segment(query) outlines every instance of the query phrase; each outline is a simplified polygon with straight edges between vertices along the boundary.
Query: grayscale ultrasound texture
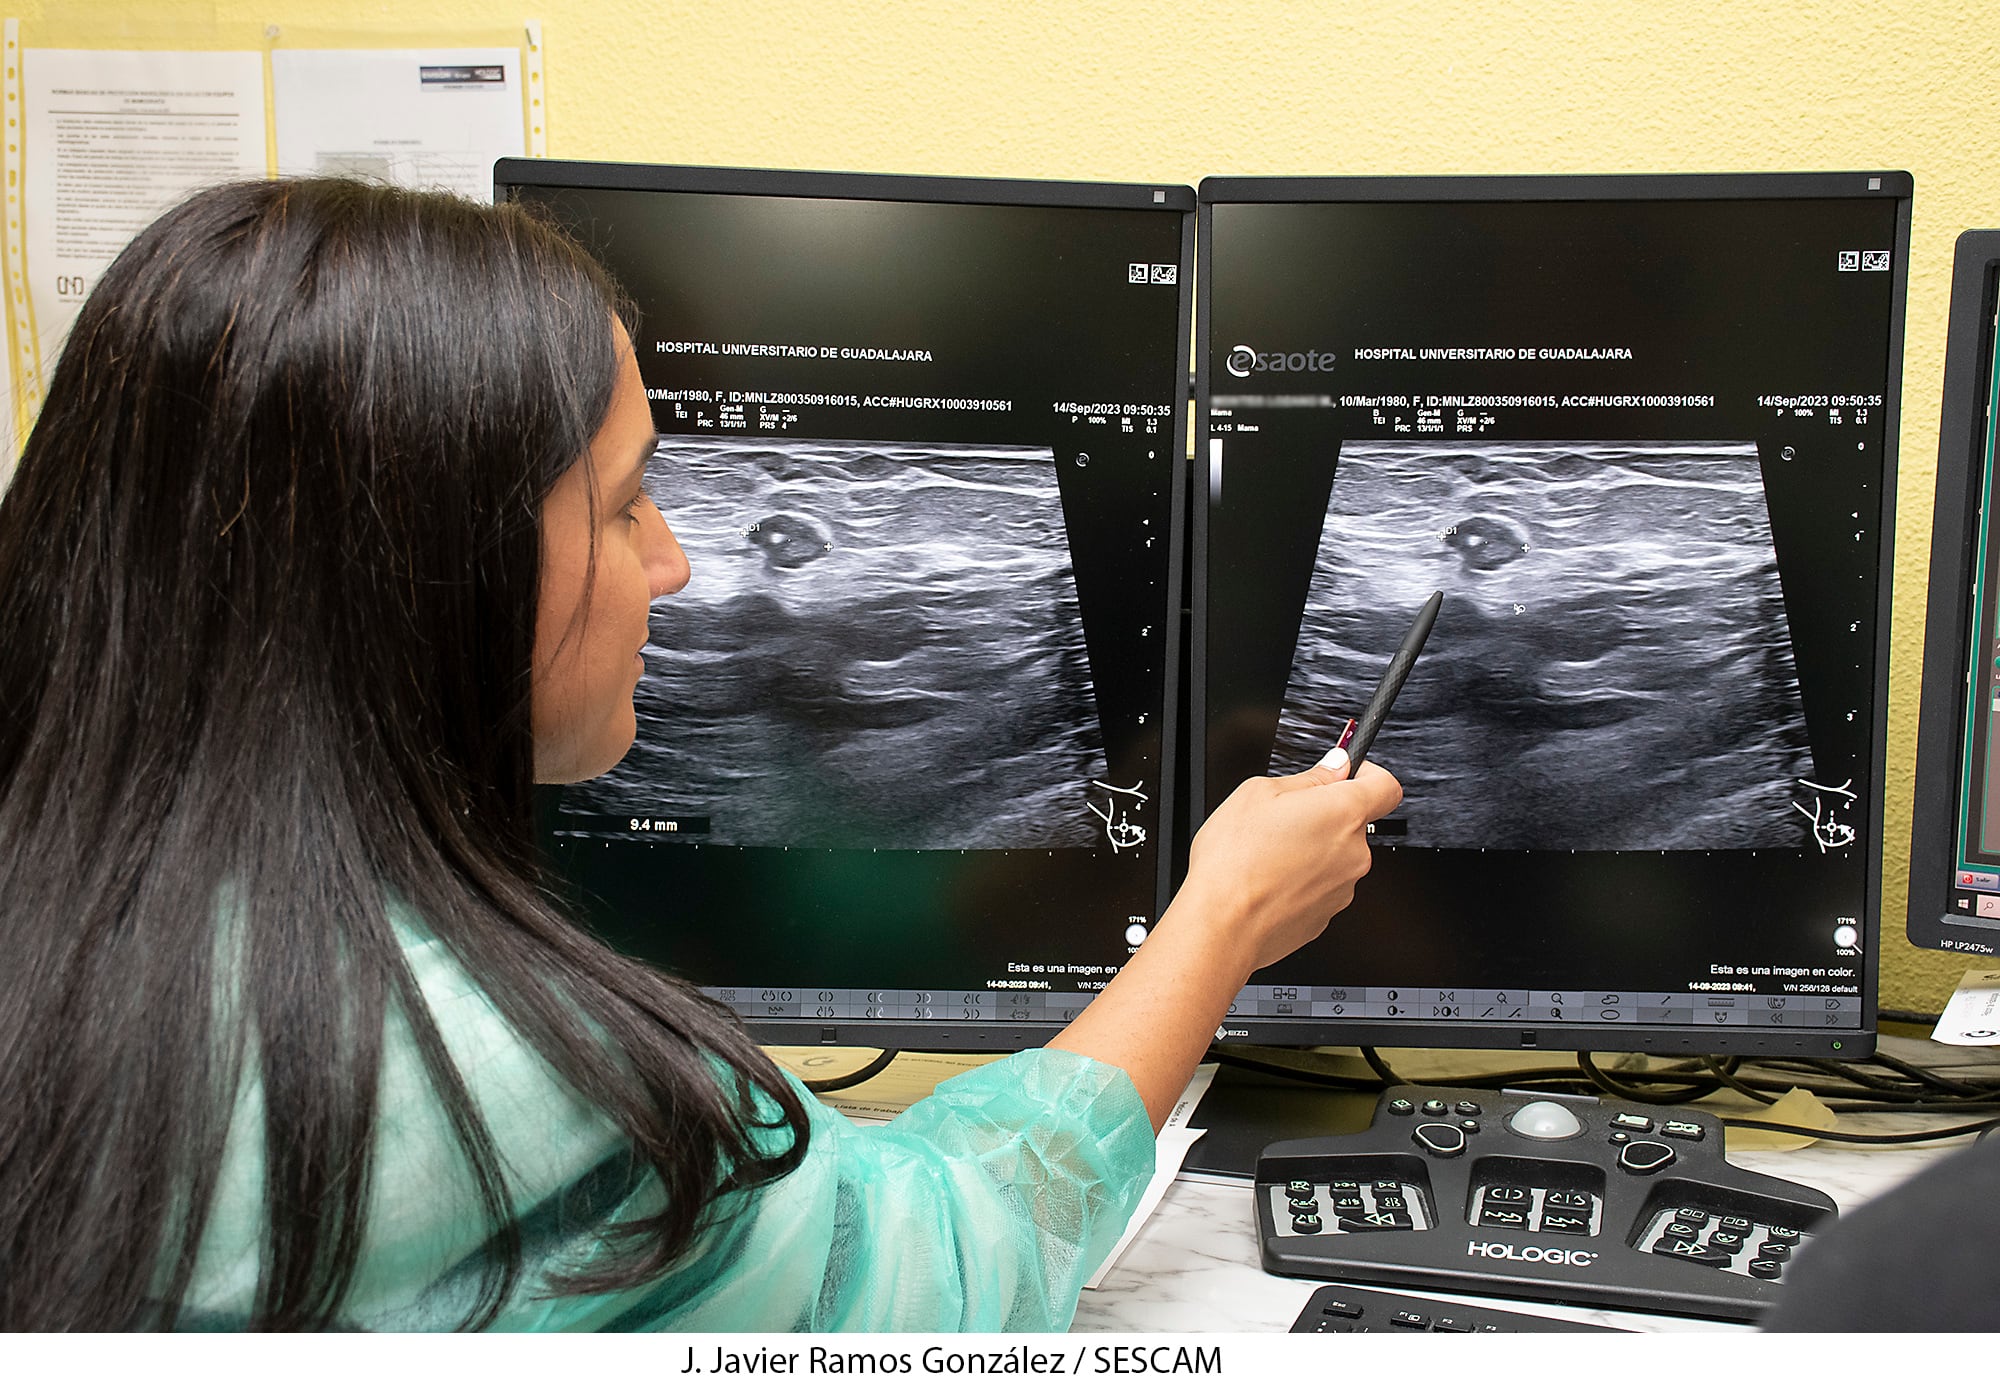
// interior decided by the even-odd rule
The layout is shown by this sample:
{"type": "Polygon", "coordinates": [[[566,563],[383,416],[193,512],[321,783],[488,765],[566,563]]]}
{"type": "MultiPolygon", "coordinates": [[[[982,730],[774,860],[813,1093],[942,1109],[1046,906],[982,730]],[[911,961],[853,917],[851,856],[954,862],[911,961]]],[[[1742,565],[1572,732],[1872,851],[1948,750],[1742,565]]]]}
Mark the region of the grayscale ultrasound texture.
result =
{"type": "Polygon", "coordinates": [[[1315,763],[1366,701],[1412,616],[1434,589],[1447,594],[1435,631],[1371,753],[1404,783],[1407,845],[1464,848],[1656,850],[1800,847],[1810,831],[1792,805],[1797,779],[1813,777],[1802,704],[1756,449],[1751,443],[1557,443],[1349,442],[1341,451],[1279,724],[1271,771],[1288,772],[1315,763]]]}
{"type": "Polygon", "coordinates": [[[633,752],[612,772],[564,795],[569,812],[709,815],[716,843],[831,849],[1001,849],[1094,846],[1105,833],[1086,800],[1106,769],[1052,451],[1037,447],[668,437],[647,467],[648,488],[689,555],[692,577],[684,591],[655,604],[633,752]]]}

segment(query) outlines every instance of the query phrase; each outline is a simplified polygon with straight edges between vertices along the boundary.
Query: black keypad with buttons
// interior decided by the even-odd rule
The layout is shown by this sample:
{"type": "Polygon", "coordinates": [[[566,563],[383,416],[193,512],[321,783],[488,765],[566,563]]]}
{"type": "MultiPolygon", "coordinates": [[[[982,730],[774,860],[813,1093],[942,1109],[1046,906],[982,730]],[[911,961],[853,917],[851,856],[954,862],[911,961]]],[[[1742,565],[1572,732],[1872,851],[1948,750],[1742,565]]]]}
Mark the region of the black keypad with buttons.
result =
{"type": "Polygon", "coordinates": [[[1399,1180],[1335,1181],[1315,1186],[1312,1181],[1295,1180],[1271,1191],[1271,1202],[1282,1209],[1277,1221],[1292,1234],[1370,1234],[1416,1232],[1429,1227],[1431,1222],[1421,1192],[1399,1180]]]}
{"type": "Polygon", "coordinates": [[[1833,1201],[1816,1190],[1731,1167],[1723,1156],[1723,1126],[1715,1116],[1678,1108],[1602,1104],[1593,1099],[1400,1086],[1384,1094],[1368,1131],[1267,1147],[1257,1166],[1258,1218],[1264,1267],[1276,1273],[1752,1321],[1768,1308],[1808,1231],[1834,1214],[1833,1201]]]}
{"type": "Polygon", "coordinates": [[[1700,1209],[1681,1208],[1652,1215],[1638,1243],[1645,1251],[1720,1270],[1739,1272],[1766,1282],[1778,1282],[1803,1236],[1795,1229],[1780,1225],[1775,1230],[1785,1237],[1773,1239],[1773,1228],[1742,1214],[1712,1214],[1700,1209]]]}
{"type": "Polygon", "coordinates": [[[1540,1177],[1518,1175],[1511,1183],[1475,1184],[1470,1213],[1475,1226],[1507,1229],[1521,1232],[1587,1235],[1597,1232],[1599,1201],[1595,1190],[1579,1183],[1578,1175],[1552,1172],[1540,1177]]]}

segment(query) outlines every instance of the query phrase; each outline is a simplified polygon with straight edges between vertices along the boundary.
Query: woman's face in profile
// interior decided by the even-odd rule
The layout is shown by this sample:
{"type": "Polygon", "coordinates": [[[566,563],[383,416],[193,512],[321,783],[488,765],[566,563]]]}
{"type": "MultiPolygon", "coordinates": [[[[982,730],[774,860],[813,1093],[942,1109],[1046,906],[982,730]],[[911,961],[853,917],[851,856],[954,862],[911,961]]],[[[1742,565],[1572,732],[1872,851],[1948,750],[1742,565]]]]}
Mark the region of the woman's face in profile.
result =
{"type": "Polygon", "coordinates": [[[658,509],[644,491],[644,468],[656,445],[651,413],[629,338],[621,325],[615,326],[620,361],[619,376],[608,414],[583,459],[570,466],[551,490],[543,504],[541,580],[535,631],[532,693],[535,781],[546,784],[578,782],[604,773],[624,756],[636,734],[632,695],[642,674],[650,601],[683,588],[690,576],[688,561],[658,509]]]}

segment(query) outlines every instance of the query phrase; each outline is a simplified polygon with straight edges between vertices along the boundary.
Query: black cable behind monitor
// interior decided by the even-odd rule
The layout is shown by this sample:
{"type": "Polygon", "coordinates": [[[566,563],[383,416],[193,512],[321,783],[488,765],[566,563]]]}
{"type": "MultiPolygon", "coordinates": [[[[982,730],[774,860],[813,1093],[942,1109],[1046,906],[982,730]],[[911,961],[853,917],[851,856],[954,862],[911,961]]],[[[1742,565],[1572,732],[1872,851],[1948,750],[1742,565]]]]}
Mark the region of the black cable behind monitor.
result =
{"type": "Polygon", "coordinates": [[[1387,1087],[1489,1089],[1618,1099],[1647,1105],[1681,1107],[1731,1093],[1764,1106],[1795,1086],[1808,1089],[1832,1112],[1976,1112],[1993,1114],[1992,1120],[1933,1132],[1890,1134],[1839,1132],[1731,1118],[1720,1119],[1726,1127],[1771,1131],[1872,1145],[1912,1144],[1979,1133],[2000,1123],[2000,1070],[1965,1076],[1946,1075],[1880,1053],[1857,1061],[1695,1057],[1641,1070],[1604,1068],[1590,1052],[1578,1052],[1574,1068],[1560,1065],[1414,1079],[1401,1076],[1369,1048],[1360,1052],[1373,1077],[1358,1077],[1310,1067],[1302,1061],[1327,1058],[1300,1052],[1297,1064],[1232,1049],[1214,1049],[1207,1058],[1234,1068],[1336,1091],[1372,1093],[1387,1087]]]}
{"type": "Polygon", "coordinates": [[[899,1055],[900,1051],[894,1048],[881,1050],[875,1059],[858,1069],[843,1075],[821,1079],[802,1079],[807,1088],[816,1094],[832,1093],[857,1086],[874,1078],[887,1069],[899,1055]]]}

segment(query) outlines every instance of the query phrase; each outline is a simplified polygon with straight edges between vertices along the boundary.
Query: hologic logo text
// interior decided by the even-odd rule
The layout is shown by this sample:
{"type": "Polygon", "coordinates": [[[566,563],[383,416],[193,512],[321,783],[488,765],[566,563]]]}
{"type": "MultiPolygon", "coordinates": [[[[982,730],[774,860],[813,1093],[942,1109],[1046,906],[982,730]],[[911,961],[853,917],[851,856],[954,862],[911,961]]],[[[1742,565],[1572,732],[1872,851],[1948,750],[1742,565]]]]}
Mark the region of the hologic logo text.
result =
{"type": "Polygon", "coordinates": [[[1261,353],[1246,345],[1238,344],[1231,349],[1224,362],[1226,371],[1239,378],[1247,377],[1254,371],[1328,372],[1334,369],[1337,359],[1335,352],[1315,349],[1302,351],[1261,353]]]}
{"type": "Polygon", "coordinates": [[[1520,1262],[1547,1263],[1580,1267],[1590,1265],[1597,1255],[1593,1252],[1547,1247],[1527,1247],[1517,1250],[1511,1243],[1468,1242],[1468,1256],[1520,1262]]]}

